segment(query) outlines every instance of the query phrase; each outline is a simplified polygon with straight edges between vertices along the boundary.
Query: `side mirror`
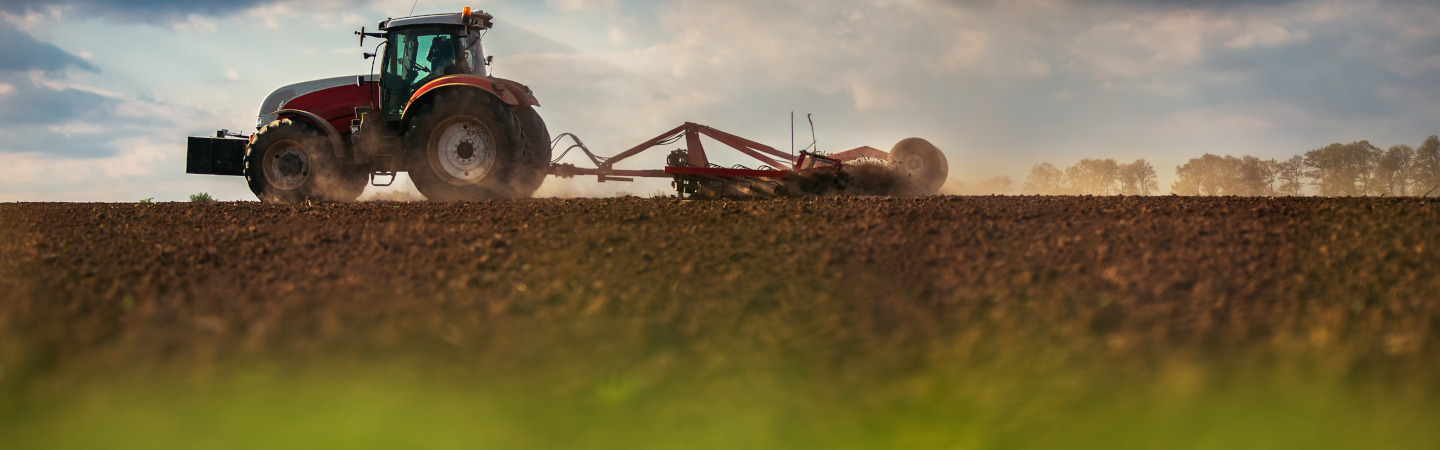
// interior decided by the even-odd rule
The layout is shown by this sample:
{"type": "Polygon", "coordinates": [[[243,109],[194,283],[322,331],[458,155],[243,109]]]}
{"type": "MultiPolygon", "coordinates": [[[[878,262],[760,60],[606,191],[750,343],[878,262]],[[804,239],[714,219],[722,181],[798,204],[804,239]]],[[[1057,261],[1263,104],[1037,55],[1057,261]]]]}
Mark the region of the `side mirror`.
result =
{"type": "Polygon", "coordinates": [[[494,57],[492,54],[491,56],[487,56],[485,59],[485,63],[488,67],[488,65],[492,65],[494,57]]]}
{"type": "Polygon", "coordinates": [[[386,33],[366,33],[363,25],[360,30],[354,33],[359,36],[359,43],[362,48],[364,45],[364,40],[366,37],[381,38],[385,38],[387,37],[386,33]]]}

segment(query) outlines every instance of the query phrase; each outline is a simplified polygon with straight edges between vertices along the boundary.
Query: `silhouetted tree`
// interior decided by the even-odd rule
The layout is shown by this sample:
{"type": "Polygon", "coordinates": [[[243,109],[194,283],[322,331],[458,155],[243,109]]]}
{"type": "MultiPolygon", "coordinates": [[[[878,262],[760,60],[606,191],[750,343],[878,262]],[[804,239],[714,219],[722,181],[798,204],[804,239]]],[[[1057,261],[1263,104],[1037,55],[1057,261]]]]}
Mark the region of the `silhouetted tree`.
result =
{"type": "Polygon", "coordinates": [[[1371,146],[1368,141],[1360,141],[1350,145],[1355,147],[1351,149],[1352,164],[1354,164],[1355,176],[1361,186],[1361,195],[1380,195],[1382,189],[1379,182],[1375,182],[1375,167],[1380,166],[1380,158],[1385,155],[1385,150],[1381,150],[1380,147],[1371,146]]]}
{"type": "Polygon", "coordinates": [[[1144,159],[1140,159],[1128,164],[1120,166],[1119,173],[1120,192],[1125,195],[1151,195],[1158,192],[1158,178],[1153,166],[1144,159]]]}
{"type": "Polygon", "coordinates": [[[1412,181],[1416,195],[1425,195],[1440,185],[1440,136],[1432,135],[1427,138],[1421,146],[1417,149],[1412,163],[1413,167],[1412,181]]]}
{"type": "Polygon", "coordinates": [[[1265,161],[1253,156],[1246,156],[1239,158],[1226,155],[1224,164],[1233,178],[1221,181],[1225,183],[1224,190],[1227,195],[1260,196],[1271,195],[1270,186],[1274,178],[1273,168],[1265,161]]]}
{"type": "Polygon", "coordinates": [[[1031,194],[1060,194],[1067,193],[1068,189],[1065,185],[1065,177],[1064,173],[1049,163],[1042,163],[1032,167],[1032,170],[1025,180],[1023,188],[1026,193],[1031,194]]]}
{"type": "Polygon", "coordinates": [[[1404,196],[1408,194],[1408,188],[1411,183],[1412,164],[1415,156],[1415,150],[1407,145],[1396,145],[1387,150],[1379,160],[1375,168],[1375,185],[1380,195],[1393,195],[1404,196]]]}
{"type": "Polygon", "coordinates": [[[1304,184],[1303,180],[1305,175],[1304,157],[1298,155],[1277,164],[1276,175],[1278,186],[1275,191],[1279,195],[1298,196],[1302,193],[1304,184]]]}
{"type": "Polygon", "coordinates": [[[1364,195],[1371,192],[1374,168],[1381,154],[1381,150],[1366,141],[1359,141],[1348,144],[1334,144],[1307,152],[1304,157],[1304,164],[1308,169],[1306,174],[1317,188],[1317,194],[1324,196],[1349,196],[1364,195]]]}
{"type": "Polygon", "coordinates": [[[1119,189],[1119,165],[1114,159],[1093,159],[1087,158],[1080,161],[1065,170],[1065,177],[1069,184],[1076,194],[1108,195],[1117,193],[1119,189]]]}
{"type": "Polygon", "coordinates": [[[1171,187],[1172,193],[1182,195],[1227,195],[1231,193],[1227,188],[1236,177],[1233,157],[1226,158],[1207,153],[1198,158],[1192,158],[1186,164],[1176,167],[1177,180],[1171,187]]]}

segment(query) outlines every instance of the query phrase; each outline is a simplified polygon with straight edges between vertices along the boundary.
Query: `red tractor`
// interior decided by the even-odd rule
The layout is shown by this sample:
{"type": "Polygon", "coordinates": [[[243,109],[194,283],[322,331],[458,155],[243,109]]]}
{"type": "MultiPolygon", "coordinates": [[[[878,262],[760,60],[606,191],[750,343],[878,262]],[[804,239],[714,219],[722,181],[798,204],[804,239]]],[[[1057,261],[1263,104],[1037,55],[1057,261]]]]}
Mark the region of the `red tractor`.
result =
{"type": "Polygon", "coordinates": [[[492,15],[466,8],[460,13],[417,16],[381,21],[377,33],[358,32],[362,45],[366,37],[383,39],[384,51],[364,56],[381,58],[379,75],[328,78],[289,85],[275,90],[262,102],[256,133],[244,137],[223,130],[214,138],[190,138],[186,172],[193,173],[244,176],[257,197],[266,202],[347,201],[356,200],[366,185],[407,171],[417,189],[430,200],[463,200],[530,196],[542,182],[550,163],[550,136],[535,108],[540,105],[530,88],[514,81],[489,76],[480,38],[492,25],[492,15]]]}
{"type": "Polygon", "coordinates": [[[946,180],[949,166],[941,150],[921,138],[904,139],[888,153],[868,146],[831,154],[814,151],[786,152],[706,126],[689,122],[608,159],[593,154],[574,134],[564,133],[553,144],[545,124],[534,108],[540,105],[527,85],[487,75],[489,61],[480,45],[483,33],[492,27],[492,15],[464,8],[461,13],[428,15],[380,21],[377,33],[358,32],[362,47],[366,37],[383,38],[384,52],[366,53],[366,58],[380,57],[380,74],[330,78],[287,85],[276,90],[262,102],[256,132],[247,136],[220,130],[215,137],[191,137],[188,144],[187,173],[245,176],[252,191],[264,202],[353,201],[367,184],[388,185],[399,172],[406,171],[417,189],[429,200],[446,201],[530,197],[547,176],[595,175],[598,181],[631,181],[635,177],[671,178],[679,195],[740,196],[823,193],[846,188],[846,165],[858,160],[881,161],[910,188],[903,192],[925,195],[935,193],[946,180]],[[615,168],[616,164],[648,149],[683,142],[686,148],[672,151],[664,169],[637,170],[615,168]],[[755,160],[759,167],[721,166],[710,160],[700,140],[703,135],[755,160]],[[566,150],[580,149],[596,166],[592,169],[551,161],[552,147],[567,136],[574,142],[566,150]]]}

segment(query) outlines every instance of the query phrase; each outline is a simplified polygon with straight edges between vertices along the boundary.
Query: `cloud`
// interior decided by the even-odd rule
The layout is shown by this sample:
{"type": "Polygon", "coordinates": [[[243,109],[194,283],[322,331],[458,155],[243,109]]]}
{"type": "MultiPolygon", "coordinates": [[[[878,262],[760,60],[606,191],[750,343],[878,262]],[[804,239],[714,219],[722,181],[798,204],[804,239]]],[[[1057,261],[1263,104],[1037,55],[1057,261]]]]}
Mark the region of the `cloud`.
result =
{"type": "Polygon", "coordinates": [[[1309,33],[1302,30],[1293,32],[1273,22],[1265,21],[1257,21],[1249,25],[1247,31],[1243,34],[1225,42],[1225,47],[1240,49],[1255,47],[1274,47],[1293,42],[1302,42],[1309,39],[1309,33]]]}
{"type": "Polygon", "coordinates": [[[192,15],[201,15],[215,17],[273,2],[273,0],[58,0],[4,0],[0,5],[0,10],[7,13],[24,15],[37,12],[46,12],[56,8],[82,16],[98,16],[110,19],[151,23],[164,23],[178,20],[182,21],[192,15]]]}
{"type": "Polygon", "coordinates": [[[563,12],[582,11],[591,11],[610,12],[615,10],[619,6],[615,0],[547,0],[547,4],[558,10],[563,12]]]}
{"type": "Polygon", "coordinates": [[[215,22],[199,14],[192,13],[184,16],[184,20],[175,19],[170,26],[177,31],[186,32],[214,32],[218,29],[215,22]]]}
{"type": "Polygon", "coordinates": [[[989,45],[990,37],[988,32],[972,30],[957,30],[949,41],[950,47],[941,58],[940,64],[945,71],[950,72],[974,66],[983,56],[989,45]]]}
{"type": "Polygon", "coordinates": [[[1208,49],[1207,41],[1217,32],[1234,26],[1232,19],[1195,12],[1182,11],[1158,15],[1142,15],[1096,24],[1087,32],[1077,38],[1071,46],[1071,52],[1091,69],[1102,76],[1113,75],[1140,77],[1182,69],[1200,62],[1208,49]]]}
{"type": "Polygon", "coordinates": [[[77,120],[104,118],[105,113],[111,110],[116,103],[115,99],[87,91],[66,88],[57,90],[30,83],[19,83],[12,86],[11,90],[0,101],[5,106],[0,111],[0,125],[6,128],[17,126],[45,125],[77,120]]]}
{"type": "Polygon", "coordinates": [[[70,67],[97,73],[101,70],[85,59],[63,50],[52,44],[41,41],[18,29],[8,21],[0,21],[0,42],[4,43],[0,48],[0,72],[20,72],[32,70],[40,70],[50,72],[58,72],[70,67]]]}
{"type": "Polygon", "coordinates": [[[63,78],[63,74],[50,74],[37,70],[26,73],[0,74],[0,85],[9,86],[0,97],[0,154],[29,154],[44,158],[68,158],[91,159],[111,156],[122,150],[115,143],[120,139],[151,135],[160,130],[179,135],[179,131],[167,130],[182,121],[203,120],[211,115],[182,105],[166,105],[152,99],[133,98],[95,88],[76,81],[63,78]]]}

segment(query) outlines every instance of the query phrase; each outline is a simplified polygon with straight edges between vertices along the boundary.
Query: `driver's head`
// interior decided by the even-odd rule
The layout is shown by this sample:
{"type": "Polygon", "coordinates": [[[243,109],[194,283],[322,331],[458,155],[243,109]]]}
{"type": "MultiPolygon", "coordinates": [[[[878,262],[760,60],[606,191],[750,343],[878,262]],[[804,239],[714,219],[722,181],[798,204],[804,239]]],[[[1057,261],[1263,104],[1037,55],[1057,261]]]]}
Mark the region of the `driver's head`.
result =
{"type": "Polygon", "coordinates": [[[427,54],[427,59],[433,67],[440,68],[436,64],[448,65],[454,62],[454,45],[450,36],[437,36],[433,41],[427,54]]]}

